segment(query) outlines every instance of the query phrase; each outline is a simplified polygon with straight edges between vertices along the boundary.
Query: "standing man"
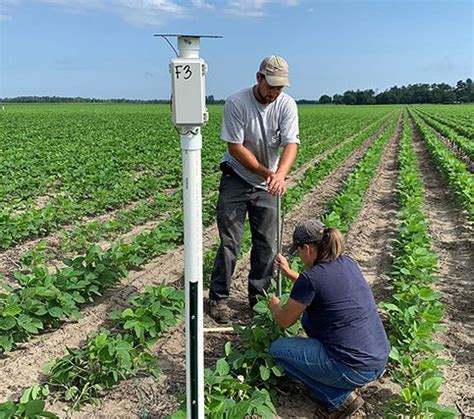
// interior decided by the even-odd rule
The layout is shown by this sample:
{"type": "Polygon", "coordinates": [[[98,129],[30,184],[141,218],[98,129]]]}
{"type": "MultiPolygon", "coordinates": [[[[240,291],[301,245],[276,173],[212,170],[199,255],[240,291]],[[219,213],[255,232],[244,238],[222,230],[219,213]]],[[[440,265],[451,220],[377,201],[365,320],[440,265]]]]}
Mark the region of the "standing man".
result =
{"type": "Polygon", "coordinates": [[[283,91],[285,86],[289,86],[287,62],[281,57],[273,55],[263,59],[256,75],[257,84],[251,88],[244,89],[230,96],[226,101],[224,109],[221,137],[227,144],[227,151],[220,166],[223,173],[219,189],[220,194],[217,206],[217,223],[221,242],[216,257],[210,285],[210,316],[219,323],[227,323],[229,319],[229,310],[227,304],[231,285],[231,281],[240,247],[246,215],[248,213],[252,236],[251,265],[248,280],[248,295],[251,308],[256,302],[256,296],[268,288],[271,280],[276,249],[277,218],[276,197],[285,193],[287,187],[286,178],[295,160],[299,141],[297,105],[293,99],[283,91]],[[279,148],[283,149],[279,159],[279,148]]]}

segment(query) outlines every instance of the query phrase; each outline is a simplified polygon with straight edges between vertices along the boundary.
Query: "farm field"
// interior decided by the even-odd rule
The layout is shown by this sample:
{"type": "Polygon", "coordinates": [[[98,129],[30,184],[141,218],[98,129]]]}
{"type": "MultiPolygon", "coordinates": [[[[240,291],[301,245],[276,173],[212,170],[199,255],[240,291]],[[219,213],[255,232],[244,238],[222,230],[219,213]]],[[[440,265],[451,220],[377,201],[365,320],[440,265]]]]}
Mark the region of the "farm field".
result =
{"type": "MultiPolygon", "coordinates": [[[[183,258],[181,175],[181,155],[178,137],[171,124],[168,105],[40,105],[8,105],[0,114],[0,274],[3,278],[0,303],[0,417],[34,417],[46,409],[61,417],[180,417],[180,401],[185,388],[182,286],[183,258]]],[[[474,105],[417,106],[299,106],[301,144],[285,201],[284,243],[289,244],[294,225],[310,217],[323,217],[327,224],[340,228],[346,236],[347,250],[359,263],[374,292],[393,348],[391,361],[384,377],[362,389],[365,417],[432,415],[436,417],[474,416],[474,392],[470,368],[473,362],[472,300],[474,193],[474,105]]],[[[209,417],[242,417],[247,414],[268,417],[317,417],[321,409],[306,390],[288,383],[265,353],[270,342],[281,334],[269,319],[265,304],[260,302],[257,313],[250,313],[246,306],[250,240],[246,235],[237,267],[230,302],[235,324],[256,326],[235,334],[205,335],[207,413],[209,417]]],[[[206,287],[218,242],[214,216],[219,179],[218,164],[226,146],[219,138],[222,106],[210,106],[210,123],[203,129],[203,208],[206,287]]]]}

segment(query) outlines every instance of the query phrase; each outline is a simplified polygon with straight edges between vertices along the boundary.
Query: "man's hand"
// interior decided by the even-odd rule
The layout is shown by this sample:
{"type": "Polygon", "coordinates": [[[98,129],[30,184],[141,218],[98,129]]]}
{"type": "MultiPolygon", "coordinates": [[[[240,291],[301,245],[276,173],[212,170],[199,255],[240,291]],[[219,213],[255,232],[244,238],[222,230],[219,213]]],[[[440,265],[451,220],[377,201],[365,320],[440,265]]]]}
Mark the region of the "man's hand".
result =
{"type": "Polygon", "coordinates": [[[266,178],[266,180],[268,187],[268,192],[273,195],[282,195],[286,192],[287,188],[287,185],[285,176],[277,172],[270,175],[266,178]]]}

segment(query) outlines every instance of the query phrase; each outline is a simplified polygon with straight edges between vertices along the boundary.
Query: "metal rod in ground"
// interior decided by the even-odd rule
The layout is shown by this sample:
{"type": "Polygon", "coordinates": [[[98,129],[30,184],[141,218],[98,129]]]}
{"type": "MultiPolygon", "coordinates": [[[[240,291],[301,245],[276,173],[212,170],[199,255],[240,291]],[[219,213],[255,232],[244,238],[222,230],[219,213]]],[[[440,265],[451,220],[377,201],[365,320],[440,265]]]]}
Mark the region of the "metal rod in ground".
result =
{"type": "MultiPolygon", "coordinates": [[[[277,194],[276,202],[277,200],[277,254],[281,254],[282,240],[282,227],[281,204],[281,196],[277,194]]],[[[277,287],[276,292],[278,297],[281,297],[282,293],[282,274],[280,269],[278,269],[277,274],[277,287]]]]}

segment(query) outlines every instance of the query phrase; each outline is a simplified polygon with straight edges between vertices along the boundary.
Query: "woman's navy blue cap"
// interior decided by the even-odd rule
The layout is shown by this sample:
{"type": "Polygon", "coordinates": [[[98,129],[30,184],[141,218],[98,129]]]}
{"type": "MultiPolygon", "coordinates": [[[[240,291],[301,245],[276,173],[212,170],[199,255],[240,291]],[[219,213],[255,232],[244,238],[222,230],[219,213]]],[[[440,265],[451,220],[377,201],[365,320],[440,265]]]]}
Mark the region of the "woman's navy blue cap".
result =
{"type": "Polygon", "coordinates": [[[298,246],[309,243],[314,243],[320,241],[324,237],[325,229],[328,227],[318,219],[311,219],[301,223],[297,225],[293,233],[293,243],[289,251],[290,253],[294,253],[298,246]]]}

